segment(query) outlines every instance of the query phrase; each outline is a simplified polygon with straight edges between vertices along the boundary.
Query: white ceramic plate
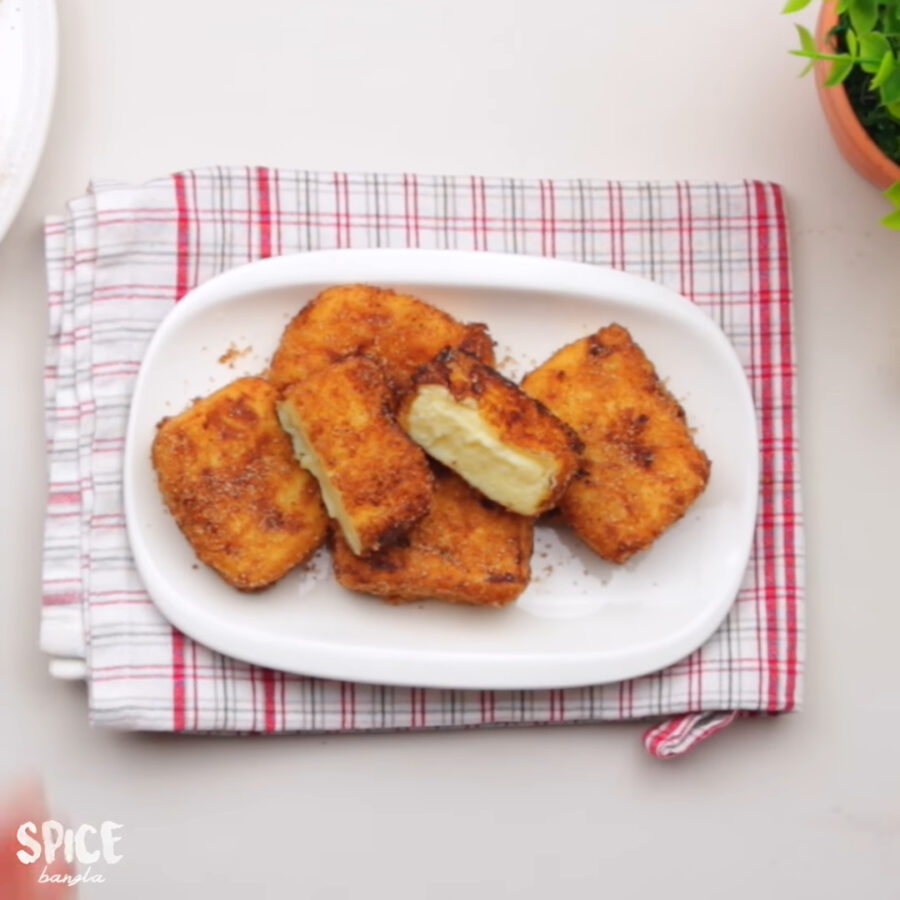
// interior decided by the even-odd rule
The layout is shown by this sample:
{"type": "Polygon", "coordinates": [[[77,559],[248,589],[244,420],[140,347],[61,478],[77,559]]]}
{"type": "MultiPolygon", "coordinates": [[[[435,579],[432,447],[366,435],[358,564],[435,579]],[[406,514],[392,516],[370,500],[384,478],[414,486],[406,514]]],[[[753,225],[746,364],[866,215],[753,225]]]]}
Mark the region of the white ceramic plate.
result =
{"type": "Polygon", "coordinates": [[[15,216],[31,182],[41,155],[50,118],[55,87],[57,64],[57,41],[56,12],[53,0],[1,0],[0,5],[0,240],[4,236],[15,216]]]}
{"type": "Polygon", "coordinates": [[[125,496],[128,529],[137,565],[149,592],[164,615],[188,635],[225,654],[280,670],[341,679],[435,687],[516,689],[572,686],[630,678],[673,663],[700,645],[720,623],[734,599],[747,562],[755,519],[758,467],[756,419],[746,378],[732,347],[717,326],[687,300],[654,283],[599,267],[510,255],[392,250],[341,250],[275,258],[230,271],[197,288],[173,309],[152,340],[137,380],[126,441],[125,496]],[[261,595],[241,595],[200,564],[162,503],[149,455],[157,421],[237,377],[264,369],[287,321],[325,286],[361,281],[411,292],[463,320],[486,322],[498,343],[497,358],[513,378],[544,360],[559,347],[615,320],[630,330],[685,407],[699,443],[714,462],[708,488],[688,514],[646,552],[620,568],[602,562],[563,529],[537,529],[532,584],[514,605],[501,610],[458,607],[432,602],[397,607],[345,591],[333,579],[325,550],[303,571],[295,571],[261,595]],[[247,352],[229,365],[218,361],[232,345],[247,352]]]}

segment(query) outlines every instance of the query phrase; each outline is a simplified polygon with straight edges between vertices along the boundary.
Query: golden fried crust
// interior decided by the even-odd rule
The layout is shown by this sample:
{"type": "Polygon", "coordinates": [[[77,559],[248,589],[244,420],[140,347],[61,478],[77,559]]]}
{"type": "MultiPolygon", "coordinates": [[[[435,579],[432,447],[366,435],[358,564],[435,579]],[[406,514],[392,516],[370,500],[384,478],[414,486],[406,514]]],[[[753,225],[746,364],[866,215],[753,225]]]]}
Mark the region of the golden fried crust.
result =
{"type": "Polygon", "coordinates": [[[652,365],[622,326],[612,325],[587,338],[568,345],[523,380],[522,387],[575,429],[585,446],[581,473],[570,485],[559,504],[564,517],[587,544],[604,559],[620,564],[647,547],[684,514],[708,483],[711,462],[694,443],[686,423],[685,412],[660,381],[652,365]]]}
{"type": "Polygon", "coordinates": [[[152,459],[164,501],[201,561],[215,569],[226,582],[243,591],[265,588],[308,557],[323,543],[327,533],[327,519],[315,480],[294,462],[290,441],[279,426],[275,411],[275,389],[260,378],[244,378],[193,404],[185,413],[161,421],[152,448],[152,459]]]}
{"type": "Polygon", "coordinates": [[[318,477],[328,511],[338,519],[356,553],[370,553],[386,541],[403,533],[428,511],[433,487],[432,473],[422,450],[407,437],[391,415],[394,398],[378,363],[365,357],[350,357],[315,371],[301,382],[288,388],[278,408],[281,422],[293,435],[298,459],[318,477]]]}
{"type": "Polygon", "coordinates": [[[504,606],[514,601],[528,585],[533,541],[533,520],[513,514],[487,500],[453,473],[440,468],[435,475],[435,489],[430,513],[411,529],[405,539],[365,558],[355,557],[340,533],[334,535],[334,568],[338,582],[348,589],[381,597],[395,604],[427,599],[483,606],[504,606]]]}
{"type": "Polygon", "coordinates": [[[538,516],[555,506],[578,469],[582,443],[573,430],[507,378],[464,351],[448,349],[414,375],[413,388],[403,400],[398,417],[402,426],[429,452],[494,501],[522,515],[538,516]]]}
{"type": "Polygon", "coordinates": [[[421,366],[429,362],[446,347],[462,348],[488,363],[493,363],[493,343],[484,325],[460,323],[445,313],[415,298],[364,285],[330,287],[310,301],[287,326],[271,363],[269,378],[276,386],[282,387],[302,380],[318,369],[349,355],[367,355],[381,362],[388,378],[402,391],[409,386],[413,373],[421,366]]]}

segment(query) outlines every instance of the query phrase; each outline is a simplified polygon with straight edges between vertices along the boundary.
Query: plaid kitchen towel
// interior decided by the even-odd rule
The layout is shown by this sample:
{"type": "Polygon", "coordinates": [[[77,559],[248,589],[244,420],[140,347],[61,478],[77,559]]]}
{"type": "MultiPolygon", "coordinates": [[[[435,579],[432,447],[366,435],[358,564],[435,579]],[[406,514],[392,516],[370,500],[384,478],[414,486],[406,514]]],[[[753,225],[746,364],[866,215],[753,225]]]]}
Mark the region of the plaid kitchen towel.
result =
{"type": "Polygon", "coordinates": [[[645,734],[645,747],[659,758],[682,753],[744,713],[789,713],[800,703],[803,652],[802,539],[795,413],[795,368],[787,226],[782,189],[769,183],[659,183],[324,173],[254,168],[217,168],[184,172],[137,186],[101,182],[46,225],[50,317],[46,385],[50,493],[45,542],[41,643],[58,675],[74,668],[88,679],[92,722],[120,728],[188,732],[340,731],[663,719],[645,734]],[[664,671],[618,684],[549,691],[449,691],[373,686],[297,677],[245,664],[212,652],[172,628],[152,605],[134,569],[125,529],[121,490],[123,441],[131,391],[145,348],[160,321],[186,291],[230,267],[280,253],[351,247],[407,247],[535,254],[610,266],[658,281],[687,296],[715,319],[732,341],[749,376],[758,413],[762,461],[758,520],[753,554],[734,607],[717,633],[695,653],[664,671]]]}

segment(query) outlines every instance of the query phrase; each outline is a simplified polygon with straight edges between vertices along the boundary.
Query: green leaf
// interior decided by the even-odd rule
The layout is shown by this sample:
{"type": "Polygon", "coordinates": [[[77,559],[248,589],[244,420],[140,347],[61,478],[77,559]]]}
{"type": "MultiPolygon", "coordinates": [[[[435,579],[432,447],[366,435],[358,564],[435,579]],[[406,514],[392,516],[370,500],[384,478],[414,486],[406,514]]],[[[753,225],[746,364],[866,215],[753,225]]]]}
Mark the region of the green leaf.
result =
{"type": "Polygon", "coordinates": [[[900,103],[900,69],[895,68],[891,73],[884,81],[879,90],[882,104],[890,109],[893,104],[900,103]]]}
{"type": "Polygon", "coordinates": [[[782,10],[782,14],[789,14],[797,12],[807,7],[813,0],[788,0],[782,10]]]}
{"type": "Polygon", "coordinates": [[[860,62],[860,66],[866,73],[875,75],[878,71],[885,53],[892,52],[891,43],[880,33],[869,33],[861,36],[859,40],[860,54],[867,62],[860,62]],[[876,59],[880,62],[870,62],[876,59]]]}
{"type": "Polygon", "coordinates": [[[900,210],[896,210],[885,216],[881,221],[881,225],[890,230],[896,231],[900,231],[900,210]]]}
{"type": "Polygon", "coordinates": [[[797,30],[802,50],[806,53],[816,53],[817,51],[815,40],[810,31],[802,25],[796,24],[795,26],[797,30]]]}
{"type": "MultiPolygon", "coordinates": [[[[849,53],[852,57],[857,58],[859,54],[860,43],[854,31],[850,28],[848,28],[844,35],[849,53]]],[[[868,35],[864,35],[863,40],[870,36],[868,35]]]]}
{"type": "Polygon", "coordinates": [[[852,27],[859,36],[871,32],[877,23],[879,10],[877,0],[849,0],[847,9],[852,27]]]}
{"type": "Polygon", "coordinates": [[[884,55],[882,59],[879,67],[870,85],[872,90],[878,90],[885,82],[895,69],[896,61],[892,51],[888,50],[884,55]]]}
{"type": "Polygon", "coordinates": [[[892,185],[884,192],[884,196],[895,208],[900,209],[900,180],[892,185]]]}
{"type": "Polygon", "coordinates": [[[836,6],[836,14],[840,15],[846,12],[849,4],[850,0],[839,0],[836,6]]]}
{"type": "Polygon", "coordinates": [[[887,105],[886,108],[890,116],[895,120],[900,121],[900,102],[887,105]]]}
{"type": "Polygon", "coordinates": [[[843,83],[853,70],[854,65],[854,61],[850,56],[837,60],[833,63],[830,73],[825,83],[825,87],[832,87],[843,83]]]}

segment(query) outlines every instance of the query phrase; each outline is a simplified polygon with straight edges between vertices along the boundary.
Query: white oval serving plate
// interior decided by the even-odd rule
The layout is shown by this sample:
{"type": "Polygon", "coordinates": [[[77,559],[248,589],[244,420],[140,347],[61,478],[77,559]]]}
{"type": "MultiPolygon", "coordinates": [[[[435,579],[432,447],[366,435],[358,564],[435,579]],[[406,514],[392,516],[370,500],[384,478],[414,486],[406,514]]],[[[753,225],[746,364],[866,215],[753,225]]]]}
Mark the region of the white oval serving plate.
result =
{"type": "Polygon", "coordinates": [[[137,379],[125,447],[125,497],[127,524],[135,559],[148,592],[164,615],[179,629],[219,652],[267,667],[319,677],[431,687],[515,689],[554,688],[607,682],[644,674],[677,661],[699,646],[720,624],[736,596],[750,552],[756,514],[758,451],[755,415],[747,379],[730,343],[716,325],[686,299],[656,284],[611,269],[503,254],[390,250],[338,250],[274,258],[232,270],[203,284],[183,299],[164,320],[150,344],[137,379]],[[233,379],[264,370],[288,320],[324,287],[357,281],[410,292],[466,321],[486,321],[497,343],[497,357],[505,373],[516,378],[564,345],[614,321],[628,327],[686,410],[699,444],[713,461],[709,487],[685,517],[648,550],[620,568],[601,561],[564,528],[537,528],[530,586],[514,605],[501,610],[458,607],[432,602],[397,607],[344,590],[334,581],[326,551],[260,595],[240,594],[197,560],[162,502],[149,456],[157,422],[233,379]],[[244,355],[220,362],[231,346],[244,355]]]}

